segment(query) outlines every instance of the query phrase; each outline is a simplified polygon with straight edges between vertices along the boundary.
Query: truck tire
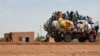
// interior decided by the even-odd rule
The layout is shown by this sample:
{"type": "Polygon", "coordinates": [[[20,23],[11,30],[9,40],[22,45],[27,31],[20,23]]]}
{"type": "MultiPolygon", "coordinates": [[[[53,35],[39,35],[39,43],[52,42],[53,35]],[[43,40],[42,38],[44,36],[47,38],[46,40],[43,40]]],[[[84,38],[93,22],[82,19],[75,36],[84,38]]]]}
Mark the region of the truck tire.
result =
{"type": "Polygon", "coordinates": [[[61,42],[62,41],[62,37],[57,36],[55,37],[54,38],[55,42],[61,42]]]}
{"type": "Polygon", "coordinates": [[[96,37],[92,34],[90,34],[89,37],[89,42],[95,42],[96,41],[96,37]]]}
{"type": "Polygon", "coordinates": [[[71,34],[65,34],[64,39],[63,37],[64,42],[71,42],[72,39],[71,34]]]}
{"type": "Polygon", "coordinates": [[[81,37],[77,39],[79,40],[77,41],[81,42],[85,42],[85,38],[83,37],[81,37]]]}

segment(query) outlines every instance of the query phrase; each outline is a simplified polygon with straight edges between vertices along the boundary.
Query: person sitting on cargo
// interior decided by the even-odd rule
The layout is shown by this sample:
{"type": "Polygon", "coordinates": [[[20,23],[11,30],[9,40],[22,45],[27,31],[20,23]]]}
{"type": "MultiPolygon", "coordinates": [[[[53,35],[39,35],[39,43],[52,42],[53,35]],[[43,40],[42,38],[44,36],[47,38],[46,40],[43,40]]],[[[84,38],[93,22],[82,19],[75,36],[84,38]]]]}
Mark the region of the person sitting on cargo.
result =
{"type": "Polygon", "coordinates": [[[51,18],[50,18],[46,21],[44,25],[44,29],[49,32],[51,32],[52,28],[52,22],[56,20],[57,20],[56,13],[56,11],[53,13],[52,14],[51,18]]]}
{"type": "Polygon", "coordinates": [[[68,17],[64,12],[62,15],[62,18],[67,20],[68,18],[68,17]]]}
{"type": "Polygon", "coordinates": [[[68,10],[66,13],[66,19],[69,20],[70,20],[70,12],[68,10]]]}
{"type": "Polygon", "coordinates": [[[58,29],[54,27],[58,25],[55,24],[57,24],[57,20],[60,18],[62,18],[62,12],[58,11],[59,12],[54,12],[52,16],[48,21],[48,23],[47,21],[44,25],[44,29],[48,32],[46,36],[45,42],[48,42],[49,40],[50,35],[52,32],[53,31],[55,30],[53,29],[58,29]]]}
{"type": "Polygon", "coordinates": [[[70,14],[68,10],[66,13],[69,17],[70,14]]]}
{"type": "Polygon", "coordinates": [[[56,12],[55,12],[53,13],[52,14],[52,15],[50,19],[49,18],[50,24],[51,26],[51,24],[55,19],[56,21],[56,12]]]}
{"type": "Polygon", "coordinates": [[[63,13],[60,11],[59,10],[56,14],[57,20],[62,19],[63,19],[63,13]]]}
{"type": "Polygon", "coordinates": [[[72,28],[73,24],[73,22],[65,19],[61,16],[63,16],[62,13],[63,12],[58,12],[57,15],[58,21],[62,28],[63,27],[65,29],[72,28]]]}
{"type": "Polygon", "coordinates": [[[71,10],[69,17],[71,18],[68,20],[73,21],[75,18],[76,20],[76,14],[72,11],[71,10]]]}
{"type": "Polygon", "coordinates": [[[82,20],[83,19],[83,15],[81,15],[77,12],[79,11],[76,11],[76,19],[78,20],[82,20]]]}
{"type": "Polygon", "coordinates": [[[56,14],[56,18],[57,20],[53,22],[53,26],[54,24],[57,28],[59,26],[55,25],[60,23],[59,22],[60,20],[64,20],[64,17],[62,16],[64,16],[62,12],[60,11],[59,10],[56,14]]]}
{"type": "MultiPolygon", "coordinates": [[[[48,30],[49,29],[52,29],[52,25],[53,21],[57,21],[59,17],[58,14],[61,13],[62,15],[62,12],[58,11],[59,12],[55,12],[51,15],[53,16],[48,20],[47,21],[44,26],[46,29],[48,26],[48,30]]],[[[61,18],[62,18],[62,17],[61,16],[61,18]]],[[[52,30],[50,30],[50,31],[51,31],[52,30]]]]}
{"type": "Polygon", "coordinates": [[[88,23],[92,23],[92,18],[88,16],[87,17],[88,23]]]}
{"type": "Polygon", "coordinates": [[[48,19],[44,24],[43,27],[45,31],[48,31],[49,26],[50,22],[48,19]]]}
{"type": "Polygon", "coordinates": [[[76,18],[80,20],[80,16],[77,10],[76,12],[76,18]]]}

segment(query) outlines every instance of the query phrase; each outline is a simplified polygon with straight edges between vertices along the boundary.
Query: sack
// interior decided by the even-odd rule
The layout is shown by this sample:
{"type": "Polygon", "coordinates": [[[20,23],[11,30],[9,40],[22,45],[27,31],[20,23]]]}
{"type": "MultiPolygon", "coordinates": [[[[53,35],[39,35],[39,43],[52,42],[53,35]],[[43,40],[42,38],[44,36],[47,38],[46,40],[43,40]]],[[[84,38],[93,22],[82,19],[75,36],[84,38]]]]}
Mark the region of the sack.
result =
{"type": "Polygon", "coordinates": [[[60,29],[60,24],[59,26],[58,20],[57,22],[56,20],[52,22],[52,28],[54,28],[56,30],[60,29]]]}
{"type": "Polygon", "coordinates": [[[87,31],[92,29],[91,25],[89,24],[88,23],[86,20],[80,20],[77,22],[82,22],[77,24],[78,28],[79,29],[83,29],[81,30],[87,31]]]}
{"type": "Polygon", "coordinates": [[[73,28],[73,26],[74,26],[72,21],[66,20],[60,20],[59,23],[62,28],[66,29],[73,28]]]}

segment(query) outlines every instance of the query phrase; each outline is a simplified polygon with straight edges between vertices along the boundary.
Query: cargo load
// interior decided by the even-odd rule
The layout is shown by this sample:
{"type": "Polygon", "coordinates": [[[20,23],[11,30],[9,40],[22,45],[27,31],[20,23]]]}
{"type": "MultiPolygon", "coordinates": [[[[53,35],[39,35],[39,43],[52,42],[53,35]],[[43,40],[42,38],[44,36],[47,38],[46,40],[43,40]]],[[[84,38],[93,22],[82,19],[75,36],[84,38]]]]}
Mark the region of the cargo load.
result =
{"type": "MultiPolygon", "coordinates": [[[[94,22],[92,22],[92,18],[88,16],[83,16],[78,13],[78,11],[75,12],[71,11],[70,14],[68,10],[66,13],[62,13],[61,11],[57,11],[53,13],[50,19],[47,20],[44,24],[44,30],[47,31],[47,35],[48,35],[50,36],[45,38],[49,38],[51,36],[55,38],[53,39],[57,42],[66,41],[64,42],[69,42],[75,38],[79,38],[77,39],[81,42],[84,42],[86,39],[90,41],[91,42],[95,42],[96,38],[96,35],[98,33],[99,27],[98,23],[96,23],[96,26],[94,22]],[[95,33],[96,31],[96,34],[95,33]]],[[[47,39],[46,41],[48,41],[47,39]]]]}

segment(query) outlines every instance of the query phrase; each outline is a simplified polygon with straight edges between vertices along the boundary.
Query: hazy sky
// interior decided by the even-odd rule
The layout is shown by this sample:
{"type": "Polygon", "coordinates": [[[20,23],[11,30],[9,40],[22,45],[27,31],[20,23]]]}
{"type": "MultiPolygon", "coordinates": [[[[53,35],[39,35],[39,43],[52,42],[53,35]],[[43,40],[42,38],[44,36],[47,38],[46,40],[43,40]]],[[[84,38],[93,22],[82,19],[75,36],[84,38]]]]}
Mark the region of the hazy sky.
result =
{"type": "Polygon", "coordinates": [[[45,21],[49,18],[50,18],[50,17],[54,11],[58,11],[59,10],[63,12],[66,12],[67,10],[70,11],[77,11],[75,10],[79,11],[79,13],[86,16],[88,15],[93,18],[94,23],[95,21],[99,21],[100,23],[100,0],[0,0],[0,37],[3,37],[3,34],[7,32],[25,31],[24,32],[30,31],[34,31],[35,33],[35,37],[37,33],[40,33],[40,24],[41,26],[42,35],[45,35],[46,32],[43,29],[43,25],[45,21]]]}

